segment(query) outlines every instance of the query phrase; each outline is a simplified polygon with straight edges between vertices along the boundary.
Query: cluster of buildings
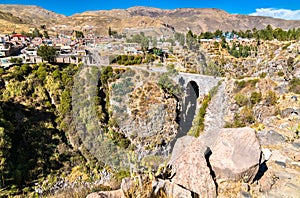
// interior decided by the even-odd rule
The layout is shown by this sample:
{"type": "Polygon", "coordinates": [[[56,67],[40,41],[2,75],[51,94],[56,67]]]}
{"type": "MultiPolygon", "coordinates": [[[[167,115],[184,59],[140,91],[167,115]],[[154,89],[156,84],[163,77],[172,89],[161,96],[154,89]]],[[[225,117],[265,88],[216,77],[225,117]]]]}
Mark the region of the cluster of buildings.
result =
{"type": "MultiPolygon", "coordinates": [[[[135,55],[143,53],[142,49],[141,44],[137,43],[127,43],[125,38],[113,38],[108,36],[104,37],[97,37],[92,34],[86,35],[86,38],[76,38],[75,32],[71,32],[73,33],[67,35],[61,34],[54,37],[48,38],[44,38],[38,37],[30,38],[20,34],[8,35],[0,35],[0,66],[5,67],[11,65],[10,61],[11,57],[18,58],[22,58],[23,63],[38,63],[43,61],[41,57],[39,57],[37,53],[38,49],[41,45],[47,45],[56,48],[57,52],[56,62],[63,63],[79,63],[83,58],[88,56],[88,53],[96,50],[102,56],[126,54],[130,54],[135,55]]],[[[162,42],[158,41],[156,47],[161,49],[168,52],[172,45],[170,42],[162,42]]],[[[154,47],[150,41],[149,48],[154,47]]]]}

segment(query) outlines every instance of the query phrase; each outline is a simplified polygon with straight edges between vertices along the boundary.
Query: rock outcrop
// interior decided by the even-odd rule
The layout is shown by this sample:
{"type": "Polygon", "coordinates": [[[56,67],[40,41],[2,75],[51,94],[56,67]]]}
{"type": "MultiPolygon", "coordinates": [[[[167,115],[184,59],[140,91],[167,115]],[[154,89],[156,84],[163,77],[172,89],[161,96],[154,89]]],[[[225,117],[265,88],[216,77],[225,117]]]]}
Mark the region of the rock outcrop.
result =
{"type": "Polygon", "coordinates": [[[242,180],[246,182],[251,181],[255,176],[257,172],[259,167],[261,151],[259,142],[253,129],[247,127],[245,128],[237,128],[233,129],[229,128],[221,130],[214,145],[211,149],[212,150],[212,154],[210,158],[210,162],[213,170],[217,178],[223,179],[227,179],[237,181],[242,180]]]}
{"type": "Polygon", "coordinates": [[[192,142],[172,164],[175,175],[172,181],[176,184],[181,186],[195,194],[197,194],[201,197],[205,198],[205,197],[209,198],[216,197],[216,187],[206,160],[205,155],[207,152],[207,147],[203,144],[199,138],[192,142]]]}
{"type": "Polygon", "coordinates": [[[176,137],[178,125],[176,121],[178,109],[178,101],[173,97],[163,91],[157,83],[158,78],[151,75],[146,71],[142,72],[129,70],[119,79],[112,85],[112,91],[110,97],[110,103],[111,105],[113,118],[117,124],[120,131],[130,140],[132,144],[136,146],[138,154],[143,157],[149,154],[150,152],[155,153],[165,152],[163,145],[168,145],[176,137]]]}
{"type": "Polygon", "coordinates": [[[192,194],[189,190],[185,189],[174,183],[167,180],[162,180],[158,179],[160,180],[154,181],[152,183],[152,187],[154,190],[154,192],[152,192],[156,195],[157,194],[159,190],[163,190],[165,193],[167,197],[180,198],[192,198],[192,194]]]}
{"type": "Polygon", "coordinates": [[[196,138],[192,136],[188,136],[188,135],[177,139],[173,148],[172,152],[171,161],[170,159],[171,164],[173,162],[182,155],[184,150],[189,146],[191,142],[195,140],[196,138]]]}
{"type": "Polygon", "coordinates": [[[125,198],[125,196],[122,190],[120,188],[119,190],[111,191],[105,191],[97,192],[89,194],[86,198],[125,198]]]}

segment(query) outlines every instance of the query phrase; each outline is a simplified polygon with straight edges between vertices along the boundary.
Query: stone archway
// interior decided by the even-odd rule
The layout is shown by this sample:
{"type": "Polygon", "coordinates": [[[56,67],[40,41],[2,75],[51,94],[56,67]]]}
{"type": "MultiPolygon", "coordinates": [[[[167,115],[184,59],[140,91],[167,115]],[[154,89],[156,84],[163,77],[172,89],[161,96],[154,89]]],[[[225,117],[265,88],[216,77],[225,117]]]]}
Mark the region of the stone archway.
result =
{"type": "Polygon", "coordinates": [[[194,81],[193,80],[188,82],[185,89],[185,97],[183,101],[182,112],[181,110],[179,126],[178,137],[177,138],[181,137],[187,134],[187,133],[190,129],[192,127],[192,123],[195,115],[196,113],[197,104],[197,100],[199,96],[199,88],[198,84],[194,81]]]}
{"type": "Polygon", "coordinates": [[[198,84],[194,81],[193,80],[189,82],[188,83],[186,86],[186,91],[187,95],[193,95],[193,97],[196,97],[196,100],[199,96],[199,88],[198,84]]]}

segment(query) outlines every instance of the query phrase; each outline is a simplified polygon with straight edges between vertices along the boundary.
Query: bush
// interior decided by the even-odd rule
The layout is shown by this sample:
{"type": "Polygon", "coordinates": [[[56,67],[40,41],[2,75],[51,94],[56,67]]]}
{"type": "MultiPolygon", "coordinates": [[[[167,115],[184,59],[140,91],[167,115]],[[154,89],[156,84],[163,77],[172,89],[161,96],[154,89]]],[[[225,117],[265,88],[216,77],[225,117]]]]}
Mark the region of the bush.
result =
{"type": "Polygon", "coordinates": [[[5,72],[6,71],[2,68],[0,68],[0,75],[4,74],[5,72]]]}
{"type": "Polygon", "coordinates": [[[252,79],[247,82],[252,86],[250,87],[255,87],[257,83],[259,80],[260,79],[252,79]]]}
{"type": "Polygon", "coordinates": [[[37,52],[37,55],[41,57],[42,57],[42,59],[49,62],[53,62],[55,59],[56,55],[56,51],[54,47],[48,46],[40,46],[37,52]]]}
{"type": "Polygon", "coordinates": [[[246,81],[242,80],[243,81],[235,81],[235,84],[238,91],[246,87],[246,81]]]}
{"type": "Polygon", "coordinates": [[[275,105],[277,102],[277,97],[276,93],[272,91],[268,91],[266,97],[265,96],[266,104],[266,105],[271,106],[271,105],[275,105]]]}
{"type": "Polygon", "coordinates": [[[300,78],[296,78],[292,79],[289,83],[289,91],[294,92],[296,94],[300,94],[300,78]]]}
{"type": "Polygon", "coordinates": [[[22,58],[11,58],[10,61],[12,63],[16,63],[14,64],[21,65],[23,61],[23,59],[22,58]]]}
{"type": "Polygon", "coordinates": [[[279,71],[278,70],[277,75],[281,77],[284,76],[284,72],[283,71],[279,71]]]}
{"type": "Polygon", "coordinates": [[[265,78],[267,74],[266,72],[263,72],[259,74],[260,79],[261,78],[265,78]]]}
{"type": "Polygon", "coordinates": [[[260,92],[252,92],[250,98],[250,100],[253,105],[259,103],[261,101],[262,95],[260,92]]]}
{"type": "Polygon", "coordinates": [[[244,107],[241,111],[241,119],[244,123],[249,124],[253,124],[255,121],[255,117],[254,117],[252,109],[248,107],[244,107]]]}
{"type": "Polygon", "coordinates": [[[236,94],[235,98],[234,98],[237,104],[241,107],[247,105],[249,100],[250,99],[246,98],[248,97],[242,94],[238,93],[239,94],[236,94]]]}

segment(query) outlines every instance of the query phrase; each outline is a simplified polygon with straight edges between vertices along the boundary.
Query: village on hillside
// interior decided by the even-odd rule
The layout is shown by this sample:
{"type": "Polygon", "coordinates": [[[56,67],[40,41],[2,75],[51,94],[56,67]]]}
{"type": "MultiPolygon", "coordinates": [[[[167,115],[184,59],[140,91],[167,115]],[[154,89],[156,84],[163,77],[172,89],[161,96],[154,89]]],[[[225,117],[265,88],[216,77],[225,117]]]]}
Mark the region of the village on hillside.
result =
{"type": "MultiPolygon", "coordinates": [[[[54,36],[44,35],[40,34],[38,29],[32,28],[28,34],[15,33],[10,35],[4,34],[0,34],[0,67],[5,68],[16,64],[27,63],[38,63],[48,61],[39,55],[38,51],[41,46],[48,46],[55,49],[55,54],[51,62],[73,64],[85,63],[86,64],[94,64],[91,55],[97,53],[101,59],[97,64],[104,65],[108,65],[113,63],[124,65],[141,64],[149,66],[165,66],[170,64],[174,64],[176,68],[182,71],[194,73],[201,73],[197,67],[202,60],[200,53],[204,53],[213,59],[210,61],[218,64],[219,58],[231,60],[239,57],[246,58],[256,58],[258,51],[258,39],[251,37],[239,36],[239,34],[234,32],[222,32],[218,30],[213,33],[206,32],[202,33],[198,36],[190,31],[187,35],[180,33],[175,33],[173,37],[164,37],[163,35],[158,37],[145,36],[144,32],[138,32],[134,35],[118,35],[116,31],[108,30],[108,35],[98,36],[91,32],[85,35],[81,32],[75,30],[54,36]],[[138,57],[139,61],[132,61],[129,59],[134,59],[138,57]],[[227,49],[227,53],[224,53],[224,49],[227,49]]],[[[298,41],[289,47],[295,49],[300,53],[300,43],[298,41]]],[[[281,45],[282,41],[275,39],[271,41],[276,45],[281,45]]]]}

